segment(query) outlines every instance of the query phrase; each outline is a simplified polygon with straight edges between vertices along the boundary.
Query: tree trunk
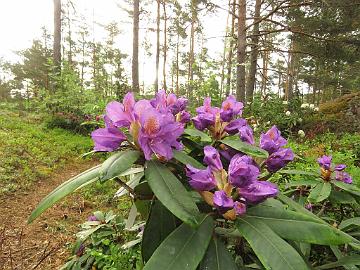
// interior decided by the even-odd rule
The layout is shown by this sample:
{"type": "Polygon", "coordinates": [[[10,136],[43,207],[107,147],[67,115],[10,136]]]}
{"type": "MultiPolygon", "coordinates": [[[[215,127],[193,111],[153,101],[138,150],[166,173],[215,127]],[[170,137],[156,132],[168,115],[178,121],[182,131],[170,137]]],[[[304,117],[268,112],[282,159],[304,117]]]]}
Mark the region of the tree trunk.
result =
{"type": "MultiPolygon", "coordinates": [[[[220,92],[220,98],[222,98],[223,91],[224,89],[225,71],[226,57],[226,53],[227,41],[228,31],[230,12],[227,15],[225,33],[224,43],[223,54],[221,64],[221,75],[220,92]]],[[[231,4],[231,0],[229,0],[228,5],[230,11],[231,4]]]]}
{"type": "MultiPolygon", "coordinates": [[[[290,100],[293,98],[294,94],[294,89],[296,73],[298,59],[298,55],[295,53],[289,53],[288,68],[288,76],[287,83],[286,100],[290,100]]],[[[290,50],[292,51],[296,51],[297,46],[296,41],[294,36],[292,36],[291,41],[290,50]]]]}
{"type": "Polygon", "coordinates": [[[254,19],[253,33],[251,49],[250,60],[250,68],[248,76],[246,93],[246,97],[247,101],[252,102],[255,86],[256,77],[257,61],[258,56],[259,36],[259,25],[260,13],[262,1],[260,0],[256,0],[255,6],[254,19]]]}
{"type": "Polygon", "coordinates": [[[54,0],[54,34],[53,55],[53,59],[56,73],[60,73],[61,69],[61,0],[54,0]]]}
{"type": "Polygon", "coordinates": [[[166,92],[167,89],[166,80],[166,69],[167,51],[167,18],[166,7],[166,3],[164,0],[163,4],[163,8],[164,24],[164,36],[163,53],[163,88],[166,92]]]}
{"type": "Polygon", "coordinates": [[[137,93],[139,93],[139,71],[138,60],[139,40],[139,0],[134,0],[133,19],[133,47],[132,68],[132,90],[137,93]]]}
{"type": "Polygon", "coordinates": [[[236,95],[238,100],[245,102],[245,75],[246,77],[245,71],[246,49],[246,0],[239,0],[238,5],[238,27],[237,32],[238,30],[237,51],[237,68],[236,95]]]}
{"type": "Polygon", "coordinates": [[[180,35],[179,37],[179,32],[177,33],[177,37],[176,54],[176,95],[179,95],[179,43],[180,41],[179,42],[180,35]]]}
{"type": "Polygon", "coordinates": [[[158,90],[158,80],[159,66],[160,48],[160,0],[157,0],[157,19],[156,24],[157,22],[156,39],[156,71],[154,87],[156,93],[158,90]]]}
{"type": "MultiPolygon", "coordinates": [[[[236,0],[233,0],[231,11],[232,13],[232,18],[230,34],[230,39],[229,50],[227,60],[227,69],[226,88],[226,95],[227,97],[230,93],[231,87],[231,81],[232,65],[233,51],[234,43],[234,39],[235,19],[235,12],[236,0]]],[[[230,6],[229,9],[230,11],[230,6]]]]}
{"type": "Polygon", "coordinates": [[[193,66],[192,68],[194,61],[194,45],[195,33],[196,13],[196,7],[195,0],[191,0],[191,24],[190,43],[189,55],[188,78],[188,96],[191,97],[192,97],[192,91],[193,73],[193,66]]]}

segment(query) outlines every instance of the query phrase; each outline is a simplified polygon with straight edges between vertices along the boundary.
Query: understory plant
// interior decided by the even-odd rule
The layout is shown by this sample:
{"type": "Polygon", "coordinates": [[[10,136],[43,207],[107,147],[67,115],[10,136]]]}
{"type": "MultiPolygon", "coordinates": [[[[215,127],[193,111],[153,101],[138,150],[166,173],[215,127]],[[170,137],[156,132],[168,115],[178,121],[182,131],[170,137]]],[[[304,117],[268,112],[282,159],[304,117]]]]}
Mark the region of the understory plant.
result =
{"type": "MultiPolygon", "coordinates": [[[[205,98],[204,104],[196,109],[196,116],[191,116],[187,109],[187,100],[161,91],[152,99],[135,101],[132,92],[126,95],[122,103],[114,101],[107,105],[104,117],[105,127],[93,131],[94,151],[114,152],[104,163],[86,171],[62,184],[40,202],[29,218],[30,223],[57,201],[74,191],[94,182],[115,181],[121,186],[116,196],[130,195],[133,205],[130,209],[126,227],[133,227],[136,220],[145,224],[137,242],[141,247],[141,268],[145,270],[184,269],[190,270],[203,269],[274,269],[278,270],[335,269],[343,265],[354,267],[360,263],[360,256],[356,254],[360,246],[357,235],[333,226],[298,202],[289,191],[283,192],[272,180],[274,175],[282,172],[284,167],[296,157],[293,151],[286,147],[287,141],[275,125],[256,139],[246,119],[241,118],[243,104],[230,95],[223,101],[221,107],[212,107],[210,98],[205,98]],[[309,255],[323,247],[333,248],[337,252],[320,261],[309,255]]],[[[360,197],[359,189],[349,184],[343,166],[337,169],[339,180],[324,179],[323,174],[318,176],[336,190],[340,183],[353,191],[352,195],[360,197]]],[[[283,173],[296,173],[304,176],[306,172],[287,171],[283,173]]]]}

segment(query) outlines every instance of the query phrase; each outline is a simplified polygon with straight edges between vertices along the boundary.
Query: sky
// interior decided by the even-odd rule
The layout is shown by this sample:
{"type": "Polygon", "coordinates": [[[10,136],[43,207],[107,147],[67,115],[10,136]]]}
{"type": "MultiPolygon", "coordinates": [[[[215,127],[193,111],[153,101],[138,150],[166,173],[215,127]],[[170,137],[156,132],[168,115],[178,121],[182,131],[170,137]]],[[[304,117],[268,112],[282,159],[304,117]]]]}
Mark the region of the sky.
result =
{"type": "MultiPolygon", "coordinates": [[[[2,0],[0,3],[0,57],[13,62],[21,60],[15,52],[30,47],[33,39],[40,38],[42,33],[41,27],[45,26],[51,34],[53,30],[53,0],[2,0]]],[[[105,25],[113,21],[118,22],[121,32],[116,41],[116,46],[123,52],[131,56],[132,48],[132,26],[131,21],[127,14],[118,7],[117,3],[125,5],[123,0],[73,0],[77,12],[85,17],[90,28],[94,28],[94,35],[96,40],[103,40],[105,37],[105,32],[100,25],[105,25]],[[93,21],[97,22],[94,26],[93,21]]],[[[226,11],[220,10],[217,14],[208,16],[200,20],[204,22],[204,28],[205,38],[210,37],[219,37],[209,39],[205,46],[209,49],[209,55],[213,57],[221,55],[223,50],[223,40],[220,36],[224,36],[227,15],[226,11]]],[[[156,38],[155,33],[149,33],[147,38],[153,45],[152,51],[154,51],[153,57],[146,56],[143,51],[139,51],[139,60],[140,78],[146,85],[150,85],[154,82],[155,73],[154,68],[155,64],[155,48],[156,38]]],[[[156,18],[156,4],[149,6],[147,12],[152,18],[156,18]]],[[[128,57],[125,64],[129,73],[131,66],[131,58],[128,57]]],[[[144,37],[145,32],[140,32],[140,44],[144,37]]],[[[221,5],[228,1],[217,0],[216,2],[221,5]]]]}

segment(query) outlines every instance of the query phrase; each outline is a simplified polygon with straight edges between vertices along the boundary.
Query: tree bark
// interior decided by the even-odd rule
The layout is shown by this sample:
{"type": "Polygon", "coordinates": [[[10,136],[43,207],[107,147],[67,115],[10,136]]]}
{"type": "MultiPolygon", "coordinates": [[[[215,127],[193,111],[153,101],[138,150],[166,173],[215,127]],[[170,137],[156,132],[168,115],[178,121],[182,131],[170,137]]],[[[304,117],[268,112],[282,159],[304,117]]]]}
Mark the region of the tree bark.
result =
{"type": "Polygon", "coordinates": [[[196,14],[196,5],[195,0],[191,0],[191,24],[190,43],[189,54],[188,77],[188,96],[191,97],[192,97],[192,91],[193,73],[193,66],[192,68],[194,61],[194,46],[195,32],[196,14]]]}
{"type": "Polygon", "coordinates": [[[238,31],[237,50],[237,68],[236,95],[238,100],[245,102],[245,75],[246,77],[245,71],[246,49],[246,0],[238,0],[238,26],[237,33],[238,31]]]}
{"type": "Polygon", "coordinates": [[[227,68],[226,87],[226,95],[227,97],[230,93],[231,87],[231,81],[232,65],[233,51],[234,43],[234,39],[235,19],[235,12],[236,0],[233,0],[232,4],[232,8],[229,7],[229,13],[231,9],[232,17],[230,35],[230,39],[229,50],[227,60],[227,68]]]}
{"type": "Polygon", "coordinates": [[[54,34],[53,55],[53,59],[56,73],[60,73],[61,69],[61,0],[54,0],[54,34]]]}
{"type": "Polygon", "coordinates": [[[179,45],[180,39],[179,41],[180,36],[178,31],[177,35],[177,39],[176,52],[176,95],[177,95],[181,94],[179,92],[179,45]]]}
{"type": "MultiPolygon", "coordinates": [[[[221,64],[221,74],[220,93],[220,98],[222,98],[223,90],[224,90],[225,72],[226,56],[227,38],[228,34],[228,30],[230,13],[229,11],[227,16],[226,23],[225,34],[224,43],[223,54],[221,64]]],[[[228,5],[230,11],[231,5],[231,0],[229,0],[228,5]]]]}
{"type": "Polygon", "coordinates": [[[139,0],[134,0],[133,15],[133,50],[132,55],[133,53],[132,62],[132,90],[137,93],[139,93],[139,71],[138,60],[139,40],[139,0]]]}
{"type": "Polygon", "coordinates": [[[166,80],[166,69],[167,51],[167,17],[166,8],[166,4],[165,0],[163,2],[163,7],[164,25],[164,36],[163,53],[163,88],[166,92],[167,89],[166,80]]]}
{"type": "Polygon", "coordinates": [[[158,80],[159,66],[160,48],[160,0],[157,0],[157,19],[156,24],[157,22],[156,37],[156,71],[154,87],[156,93],[158,90],[158,80]]]}
{"type": "Polygon", "coordinates": [[[248,76],[246,93],[246,97],[247,101],[251,102],[253,101],[253,97],[255,86],[256,77],[257,61],[258,56],[259,36],[259,25],[260,13],[262,1],[260,0],[256,0],[255,6],[254,19],[253,33],[251,49],[250,60],[250,68],[248,76]]]}

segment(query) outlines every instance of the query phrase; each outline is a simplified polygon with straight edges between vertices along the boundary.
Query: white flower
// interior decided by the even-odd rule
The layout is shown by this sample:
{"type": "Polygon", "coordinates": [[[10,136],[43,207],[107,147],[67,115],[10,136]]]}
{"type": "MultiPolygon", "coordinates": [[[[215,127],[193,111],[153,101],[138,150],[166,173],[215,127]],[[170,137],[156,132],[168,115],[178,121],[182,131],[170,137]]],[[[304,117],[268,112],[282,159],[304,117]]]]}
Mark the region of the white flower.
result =
{"type": "Polygon", "coordinates": [[[314,111],[318,112],[319,111],[319,107],[315,107],[314,110],[314,111]]]}
{"type": "Polygon", "coordinates": [[[288,116],[292,115],[291,114],[291,112],[290,111],[286,111],[285,115],[288,116]]]}
{"type": "Polygon", "coordinates": [[[269,121],[265,123],[267,124],[265,125],[270,125],[271,122],[269,121]]]}
{"type": "Polygon", "coordinates": [[[310,109],[314,109],[315,107],[315,105],[314,104],[310,104],[309,107],[310,109]]]}
{"type": "Polygon", "coordinates": [[[303,130],[299,130],[298,132],[298,136],[302,138],[306,137],[305,136],[305,132],[303,130]]]}
{"type": "Polygon", "coordinates": [[[307,103],[303,103],[301,106],[301,108],[308,108],[309,106],[309,104],[307,103]]]}
{"type": "Polygon", "coordinates": [[[282,103],[283,105],[287,105],[288,103],[288,101],[283,101],[282,103]]]}

